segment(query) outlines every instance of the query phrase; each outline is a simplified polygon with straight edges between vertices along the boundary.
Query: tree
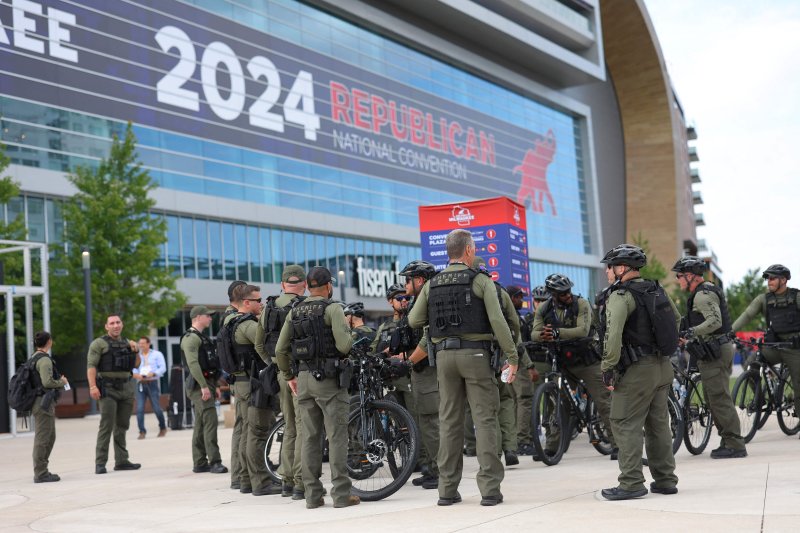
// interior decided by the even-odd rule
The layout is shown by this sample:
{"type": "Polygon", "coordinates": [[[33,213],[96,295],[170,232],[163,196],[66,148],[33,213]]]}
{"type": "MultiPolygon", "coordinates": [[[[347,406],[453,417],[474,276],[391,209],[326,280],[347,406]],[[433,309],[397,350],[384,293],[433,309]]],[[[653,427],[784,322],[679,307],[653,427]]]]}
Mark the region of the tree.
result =
{"type": "Polygon", "coordinates": [[[644,268],[640,269],[641,278],[663,282],[667,276],[667,270],[663,264],[651,252],[648,240],[644,238],[640,231],[637,235],[632,238],[634,244],[642,249],[645,253],[647,257],[647,264],[644,268]]]}
{"type": "MultiPolygon", "coordinates": [[[[9,176],[1,176],[10,163],[10,160],[5,153],[5,146],[0,142],[0,206],[7,204],[12,199],[18,196],[20,192],[19,185],[9,176]]],[[[0,216],[0,239],[6,239],[17,240],[24,239],[25,233],[24,218],[19,214],[15,219],[6,223],[2,216],[0,216]]]]}
{"type": "MultiPolygon", "coordinates": [[[[747,271],[741,282],[732,284],[726,289],[726,298],[731,319],[734,320],[740,316],[751,302],[760,294],[766,292],[766,284],[763,278],[759,274],[760,266],[747,271]]],[[[765,317],[759,316],[740,328],[744,331],[764,330],[766,326],[765,317]]]]}
{"type": "Polygon", "coordinates": [[[146,333],[150,327],[163,327],[185,302],[185,296],[176,289],[175,279],[165,270],[153,265],[159,257],[159,250],[166,240],[166,219],[149,212],[156,202],[147,195],[157,186],[146,170],[142,169],[135,151],[135,137],[129,122],[122,140],[115,134],[109,155],[95,168],[79,166],[67,178],[79,191],[64,204],[65,238],[65,253],[62,249],[53,263],[52,289],[54,335],[62,345],[73,351],[85,345],[83,317],[85,313],[81,249],[87,245],[91,255],[92,314],[95,333],[101,333],[108,314],[119,313],[125,325],[125,335],[131,337],[146,333]]]}

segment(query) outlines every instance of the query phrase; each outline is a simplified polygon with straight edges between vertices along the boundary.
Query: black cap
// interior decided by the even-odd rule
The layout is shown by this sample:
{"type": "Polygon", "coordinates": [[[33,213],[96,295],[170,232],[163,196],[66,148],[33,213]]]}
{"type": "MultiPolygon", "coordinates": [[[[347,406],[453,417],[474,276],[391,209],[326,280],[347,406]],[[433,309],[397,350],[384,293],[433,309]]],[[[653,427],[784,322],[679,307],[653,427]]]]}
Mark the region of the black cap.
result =
{"type": "Polygon", "coordinates": [[[234,291],[236,287],[246,285],[246,282],[240,280],[236,280],[231,283],[228,288],[228,294],[229,300],[231,300],[232,302],[233,296],[233,291],[234,291]]]}
{"type": "Polygon", "coordinates": [[[306,278],[308,287],[311,288],[316,288],[321,287],[332,281],[332,276],[330,271],[325,267],[319,266],[315,266],[310,269],[306,278]]]}

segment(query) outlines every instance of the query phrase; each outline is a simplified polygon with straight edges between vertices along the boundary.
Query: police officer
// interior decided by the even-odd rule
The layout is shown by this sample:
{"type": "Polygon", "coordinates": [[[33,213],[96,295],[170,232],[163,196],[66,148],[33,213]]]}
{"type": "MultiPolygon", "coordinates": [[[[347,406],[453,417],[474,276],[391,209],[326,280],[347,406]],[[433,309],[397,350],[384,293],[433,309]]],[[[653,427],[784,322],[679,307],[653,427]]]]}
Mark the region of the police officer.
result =
{"type": "MultiPolygon", "coordinates": [[[[528,344],[526,351],[532,363],[534,373],[531,380],[533,392],[535,392],[536,388],[543,383],[546,374],[551,368],[548,362],[547,351],[543,344],[539,343],[528,344]]],[[[539,307],[549,300],[551,296],[544,285],[540,285],[533,288],[531,292],[533,307],[533,312],[528,315],[522,326],[528,331],[528,335],[532,342],[533,335],[532,331],[535,314],[539,307]]],[[[530,455],[534,461],[541,461],[531,443],[530,455]]],[[[532,418],[532,405],[531,413],[528,418],[532,418]]]]}
{"type": "MultiPolygon", "coordinates": [[[[560,361],[574,386],[579,379],[583,381],[589,394],[594,401],[613,449],[617,447],[614,439],[610,421],[611,395],[602,380],[599,354],[595,350],[595,333],[592,324],[593,315],[591,305],[586,299],[572,293],[573,283],[567,276],[555,273],[548,276],[545,281],[545,287],[552,297],[537,308],[533,321],[532,338],[536,342],[575,341],[566,348],[562,348],[560,361]]],[[[558,441],[558,432],[553,430],[546,440],[548,445],[558,441]]]]}
{"type": "Polygon", "coordinates": [[[302,447],[301,462],[307,509],[314,509],[324,505],[323,488],[320,480],[322,459],[322,433],[324,428],[329,442],[329,461],[332,485],[331,495],[336,509],[359,504],[361,499],[350,494],[351,484],[346,466],[348,446],[347,426],[349,401],[347,368],[352,373],[352,366],[347,365],[347,356],[352,346],[352,339],[342,307],[332,303],[333,282],[330,271],[321,265],[310,269],[306,279],[310,296],[291,310],[281,331],[276,347],[276,361],[292,391],[297,395],[302,424],[302,447]],[[292,371],[293,362],[297,371],[297,375],[292,371]]]}
{"type": "MultiPolygon", "coordinates": [[[[518,455],[533,455],[531,422],[532,412],[533,382],[538,379],[538,373],[533,363],[525,350],[520,361],[521,367],[527,367],[527,372],[517,372],[517,378],[510,386],[514,400],[517,429],[518,455]],[[527,360],[523,364],[523,359],[527,360]]],[[[524,346],[531,341],[531,337],[532,313],[523,315],[519,312],[523,307],[525,292],[524,288],[514,285],[509,285],[506,289],[520,321],[520,339],[524,346]]]]}
{"type": "Polygon", "coordinates": [[[49,332],[41,331],[35,334],[34,341],[35,353],[30,357],[35,360],[35,372],[33,376],[38,393],[32,409],[35,431],[33,449],[34,483],[55,482],[61,480],[59,476],[48,471],[49,458],[56,440],[55,419],[55,407],[58,396],[58,390],[68,384],[67,378],[59,373],[54,361],[49,353],[52,347],[52,338],[49,332]]]}
{"type": "Polygon", "coordinates": [[[216,355],[216,345],[203,333],[210,325],[214,311],[205,306],[200,305],[192,307],[190,314],[192,325],[181,338],[180,347],[184,363],[189,370],[189,375],[186,380],[186,389],[194,409],[194,423],[192,441],[193,472],[197,473],[208,472],[216,474],[228,473],[228,469],[222,463],[217,438],[218,421],[215,400],[221,395],[216,385],[219,367],[216,355]]]}
{"type": "MultiPolygon", "coordinates": [[[[790,269],[780,264],[775,264],[770,266],[762,273],[762,277],[767,280],[768,292],[757,296],[732,325],[732,331],[738,331],[758,315],[765,317],[767,327],[765,342],[791,342],[796,346],[800,346],[800,290],[788,287],[787,284],[791,277],[790,269]]],[[[796,392],[800,382],[800,348],[777,348],[764,347],[763,354],[766,360],[771,364],[781,363],[788,368],[791,380],[796,392]]],[[[794,393],[795,412],[800,414],[800,394],[794,393]]]]}
{"type": "Polygon", "coordinates": [[[677,347],[677,333],[680,317],[676,307],[657,283],[642,279],[638,271],[648,263],[643,249],[633,245],[623,244],[610,250],[601,261],[606,264],[609,287],[604,304],[604,319],[600,324],[604,333],[602,369],[602,380],[609,390],[613,390],[611,405],[611,427],[619,449],[619,486],[601,490],[602,497],[611,500],[622,500],[644,496],[648,493],[642,471],[642,428],[645,433],[644,437],[650,471],[654,479],[650,486],[651,491],[662,494],[676,494],[678,489],[667,405],[667,395],[673,379],[673,371],[669,358],[677,347]],[[670,344],[671,352],[662,354],[659,347],[670,344]],[[672,343],[664,342],[664,338],[672,339],[672,343]]]}
{"type": "MultiPolygon", "coordinates": [[[[285,266],[281,279],[281,295],[268,298],[259,319],[259,327],[256,337],[256,349],[263,358],[275,362],[275,349],[280,332],[291,309],[305,299],[306,285],[306,274],[303,267],[295,264],[285,266]]],[[[301,469],[301,421],[297,403],[297,398],[290,389],[284,377],[283,373],[279,373],[278,378],[280,389],[280,404],[285,424],[281,449],[280,466],[280,474],[282,478],[282,496],[298,500],[306,499],[301,469]]]]}
{"type": "Polygon", "coordinates": [[[239,489],[241,493],[251,493],[255,496],[281,494],[281,487],[272,483],[264,461],[264,452],[269,431],[275,422],[275,414],[270,403],[254,403],[258,398],[254,393],[253,382],[257,381],[258,373],[269,363],[261,358],[255,348],[258,323],[262,300],[259,287],[245,284],[237,287],[233,290],[233,302],[236,312],[226,317],[223,325],[233,328],[233,350],[243,362],[243,370],[235,373],[236,378],[234,383],[236,419],[235,423],[241,423],[241,436],[238,443],[240,472],[239,477],[239,489]]]}
{"type": "Polygon", "coordinates": [[[129,427],[134,400],[135,386],[131,378],[133,369],[138,363],[138,345],[134,342],[122,337],[123,322],[118,314],[109,314],[104,326],[107,334],[94,340],[90,345],[87,357],[87,376],[91,399],[98,400],[101,415],[96,446],[95,474],[106,474],[107,470],[105,465],[108,459],[108,447],[113,433],[115,463],[114,470],[135,470],[140,468],[142,464],[130,462],[126,444],[126,433],[129,427]]]}
{"type": "Polygon", "coordinates": [[[723,291],[715,285],[704,280],[703,275],[707,267],[706,262],[695,256],[685,256],[677,261],[671,270],[675,273],[681,289],[690,293],[687,303],[687,317],[688,329],[681,333],[681,342],[690,354],[697,358],[697,363],[702,377],[703,391],[708,401],[714,423],[721,438],[721,446],[710,453],[714,459],[743,457],[747,455],[744,440],[741,435],[740,424],[730,393],[730,381],[734,352],[734,347],[729,336],[732,330],[727,305],[723,291]]]}
{"type": "Polygon", "coordinates": [[[355,302],[345,306],[343,310],[348,322],[354,342],[364,338],[368,339],[371,344],[374,339],[377,331],[363,323],[365,314],[363,302],[355,302]]]}
{"type": "Polygon", "coordinates": [[[410,337],[411,345],[398,347],[407,354],[408,362],[412,365],[411,380],[411,387],[423,451],[420,455],[421,476],[411,481],[416,486],[421,486],[426,489],[438,488],[439,482],[438,456],[440,448],[440,418],[439,414],[440,398],[437,370],[431,363],[428,357],[429,351],[429,340],[424,328],[412,327],[408,324],[408,316],[426,282],[435,275],[436,269],[433,264],[420,260],[412,260],[401,270],[400,275],[405,277],[405,295],[413,300],[395,332],[395,338],[403,338],[410,337]],[[400,335],[400,328],[408,328],[405,335],[400,335]]]}
{"type": "Polygon", "coordinates": [[[492,506],[503,502],[500,485],[504,476],[503,466],[498,457],[496,438],[496,419],[499,407],[499,399],[492,361],[492,340],[496,339],[508,363],[509,382],[513,382],[517,370],[518,354],[507,323],[504,318],[492,279],[470,268],[476,254],[474,241],[469,231],[458,229],[448,234],[445,242],[450,265],[425,284],[409,316],[409,326],[419,328],[429,323],[429,334],[436,359],[440,394],[440,445],[438,463],[440,473],[438,505],[448,506],[462,501],[458,489],[462,473],[464,402],[469,399],[476,428],[479,469],[476,479],[482,496],[481,505],[492,506]]]}

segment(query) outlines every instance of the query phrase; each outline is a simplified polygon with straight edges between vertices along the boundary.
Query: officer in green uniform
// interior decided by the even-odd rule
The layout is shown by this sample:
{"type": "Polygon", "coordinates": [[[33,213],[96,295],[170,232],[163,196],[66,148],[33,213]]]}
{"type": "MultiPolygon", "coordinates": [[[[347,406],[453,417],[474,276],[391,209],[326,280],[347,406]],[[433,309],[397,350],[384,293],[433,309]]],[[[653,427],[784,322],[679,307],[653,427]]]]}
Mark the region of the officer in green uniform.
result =
{"type": "MultiPolygon", "coordinates": [[[[263,359],[275,362],[275,347],[286,318],[293,307],[305,299],[306,285],[306,273],[301,265],[287,265],[283,271],[281,279],[282,294],[268,298],[259,319],[259,327],[256,337],[256,349],[263,359]]],[[[283,373],[279,373],[280,399],[281,410],[285,421],[279,469],[282,480],[281,496],[304,501],[305,495],[301,469],[301,420],[296,397],[289,388],[283,373]]]]}
{"type": "Polygon", "coordinates": [[[200,305],[192,307],[190,314],[192,325],[181,338],[180,347],[184,363],[190,372],[186,380],[186,389],[194,410],[194,423],[192,441],[193,472],[197,473],[208,472],[216,474],[228,473],[228,469],[222,463],[217,437],[218,421],[215,400],[219,395],[216,383],[219,367],[216,355],[216,345],[203,333],[211,324],[213,311],[205,306],[200,305]]]}
{"type": "Polygon", "coordinates": [[[263,360],[256,350],[255,346],[262,300],[259,287],[252,285],[240,285],[233,290],[234,304],[238,312],[225,318],[224,325],[233,327],[233,351],[238,354],[238,359],[243,362],[241,371],[235,373],[236,378],[234,383],[236,418],[242,420],[242,433],[239,443],[239,458],[241,469],[239,480],[241,493],[251,493],[255,496],[281,494],[281,487],[272,483],[264,461],[264,452],[269,431],[275,423],[275,414],[269,403],[258,405],[254,404],[253,381],[257,380],[259,370],[263,369],[269,362],[263,360]]]}
{"type": "Polygon", "coordinates": [[[55,407],[58,396],[58,390],[69,384],[66,376],[60,375],[54,361],[49,353],[52,347],[52,338],[49,332],[42,331],[35,333],[34,340],[35,353],[30,357],[35,359],[35,372],[33,376],[38,393],[32,409],[35,431],[33,449],[34,483],[55,482],[59,481],[61,477],[48,471],[49,458],[56,440],[55,417],[55,407]]]}
{"type": "MultiPolygon", "coordinates": [[[[767,280],[768,292],[757,296],[731,326],[733,331],[738,331],[759,314],[766,319],[767,331],[765,342],[791,342],[796,346],[800,346],[800,290],[788,287],[787,283],[791,278],[791,271],[783,265],[776,264],[770,266],[762,273],[762,277],[767,280]]],[[[800,413],[800,393],[798,393],[800,380],[800,348],[777,348],[764,347],[763,354],[766,360],[771,364],[781,363],[788,368],[790,377],[795,390],[794,397],[795,413],[800,413]]]]}
{"type": "Polygon", "coordinates": [[[115,463],[114,470],[135,470],[140,468],[142,464],[130,462],[126,444],[126,432],[129,427],[134,400],[135,386],[131,378],[133,368],[138,365],[138,345],[133,341],[128,340],[121,336],[123,323],[119,315],[111,314],[104,325],[107,335],[94,340],[90,345],[87,357],[87,376],[91,398],[98,400],[101,415],[96,445],[95,474],[105,474],[109,443],[113,434],[115,463]]]}
{"type": "Polygon", "coordinates": [[[611,500],[621,500],[645,496],[648,492],[642,470],[642,429],[651,474],[655,480],[650,484],[650,491],[662,494],[676,494],[678,489],[667,405],[667,395],[673,379],[673,370],[669,358],[677,347],[677,336],[680,319],[677,309],[658,284],[641,278],[638,270],[645,266],[647,261],[644,251],[636,245],[622,244],[610,250],[601,261],[607,265],[607,279],[611,285],[607,290],[601,324],[603,339],[602,380],[609,390],[613,390],[611,405],[611,427],[618,446],[619,486],[601,490],[602,497],[611,500]],[[657,346],[667,344],[658,342],[666,337],[673,339],[672,352],[662,354],[657,346]]]}
{"type": "MultiPolygon", "coordinates": [[[[534,343],[526,345],[526,351],[532,364],[533,372],[531,380],[532,391],[535,393],[536,388],[543,383],[547,373],[551,368],[547,358],[547,351],[541,343],[534,343]]],[[[535,313],[542,304],[550,299],[550,295],[545,286],[540,285],[533,288],[531,292],[533,307],[533,312],[527,315],[525,320],[521,327],[527,330],[529,336],[532,341],[533,335],[532,329],[535,313]]],[[[534,461],[541,461],[531,443],[530,453],[526,455],[531,455],[534,461]]],[[[532,419],[532,399],[531,402],[531,411],[528,418],[532,419]]],[[[534,430],[528,422],[532,434],[534,430]]]]}
{"type": "Polygon", "coordinates": [[[322,465],[322,433],[324,429],[329,442],[329,461],[332,485],[331,496],[336,508],[360,504],[360,498],[350,494],[351,484],[347,469],[348,434],[347,427],[349,404],[347,368],[352,369],[347,356],[352,346],[352,338],[341,306],[332,304],[333,281],[330,272],[326,267],[314,266],[308,273],[306,280],[310,296],[291,310],[281,331],[275,350],[277,363],[292,391],[297,395],[302,424],[302,445],[301,462],[307,509],[314,509],[324,505],[323,488],[320,480],[322,465]]]}
{"type": "Polygon", "coordinates": [[[690,293],[687,303],[687,317],[688,329],[681,333],[681,342],[689,353],[695,357],[701,374],[703,390],[710,407],[714,423],[721,438],[721,446],[710,453],[713,459],[747,457],[744,440],[741,435],[740,422],[731,397],[730,388],[734,350],[731,338],[731,322],[724,293],[719,287],[702,279],[708,264],[701,259],[693,256],[685,256],[677,261],[671,270],[675,273],[681,289],[690,293]]]}
{"type": "Polygon", "coordinates": [[[509,285],[506,289],[511,299],[512,304],[519,318],[520,326],[520,339],[523,344],[523,350],[521,350],[520,367],[527,368],[526,372],[518,371],[516,380],[510,385],[515,406],[515,412],[517,428],[518,455],[533,455],[531,420],[532,416],[532,409],[533,383],[538,378],[538,374],[533,363],[528,355],[525,345],[531,341],[531,328],[533,312],[525,315],[520,314],[524,302],[525,290],[521,286],[509,285]]]}
{"type": "Polygon", "coordinates": [[[355,302],[345,306],[343,309],[346,319],[347,318],[353,340],[355,342],[363,338],[367,338],[371,344],[374,340],[376,335],[376,330],[368,326],[364,322],[364,318],[365,314],[363,302],[355,302]]]}
{"type": "MultiPolygon", "coordinates": [[[[602,382],[600,358],[595,349],[595,333],[592,324],[593,313],[590,303],[583,297],[574,295],[571,290],[574,284],[568,277],[561,274],[550,274],[545,281],[545,287],[552,297],[537,308],[533,321],[532,338],[535,342],[574,341],[567,349],[562,349],[560,364],[574,387],[579,379],[584,382],[587,391],[594,401],[607,432],[612,448],[617,448],[610,423],[611,393],[602,382]]],[[[556,447],[559,439],[558,431],[552,431],[547,435],[546,452],[556,447]]]]}
{"type": "MultiPolygon", "coordinates": [[[[239,450],[240,440],[242,433],[242,419],[235,415],[235,420],[232,434],[231,465],[231,489],[236,490],[240,490],[241,485],[239,479],[244,465],[240,464],[239,459],[239,450]]],[[[219,318],[220,324],[222,324],[228,316],[237,312],[233,304],[233,291],[238,287],[247,284],[243,281],[239,280],[235,280],[228,286],[227,293],[229,300],[229,304],[219,318]]],[[[230,387],[231,396],[235,398],[235,386],[231,382],[230,387]]]]}
{"type": "Polygon", "coordinates": [[[465,400],[470,402],[476,429],[479,470],[476,479],[482,496],[481,505],[492,506],[503,502],[500,485],[504,476],[504,469],[499,459],[496,438],[496,420],[499,408],[499,399],[492,357],[492,341],[496,340],[502,351],[503,358],[508,360],[509,382],[513,382],[517,370],[518,355],[510,330],[501,310],[495,286],[491,279],[470,268],[475,256],[475,243],[469,231],[457,229],[446,236],[446,248],[450,262],[447,268],[430,279],[424,286],[408,317],[410,326],[419,328],[429,323],[429,335],[439,379],[440,403],[440,446],[438,460],[440,475],[438,505],[451,505],[462,501],[457,489],[462,473],[463,424],[465,400]]]}
{"type": "Polygon", "coordinates": [[[392,345],[389,350],[393,353],[402,352],[406,354],[408,362],[412,365],[411,384],[413,399],[422,446],[419,462],[421,466],[421,476],[411,481],[413,485],[429,489],[438,488],[439,482],[438,456],[440,448],[440,396],[437,370],[428,357],[428,345],[429,339],[425,328],[409,326],[409,314],[426,282],[436,274],[436,267],[431,263],[419,260],[412,260],[401,270],[400,275],[405,277],[405,295],[413,299],[393,334],[392,345]]]}

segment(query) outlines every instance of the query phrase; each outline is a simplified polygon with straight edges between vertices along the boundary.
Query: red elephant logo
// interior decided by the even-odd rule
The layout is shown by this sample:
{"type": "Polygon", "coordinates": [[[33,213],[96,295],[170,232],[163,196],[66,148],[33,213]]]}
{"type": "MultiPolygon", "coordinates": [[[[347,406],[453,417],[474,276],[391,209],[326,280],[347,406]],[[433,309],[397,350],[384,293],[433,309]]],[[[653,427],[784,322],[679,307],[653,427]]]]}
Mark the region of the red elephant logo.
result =
{"type": "Polygon", "coordinates": [[[555,138],[552,130],[548,130],[547,135],[534,141],[534,148],[527,150],[521,164],[514,167],[513,172],[515,176],[518,172],[521,176],[520,185],[517,195],[517,202],[525,206],[530,198],[532,211],[541,214],[544,210],[544,198],[550,203],[552,215],[557,216],[555,203],[549,189],[546,175],[548,167],[553,160],[556,144],[555,138]]]}

